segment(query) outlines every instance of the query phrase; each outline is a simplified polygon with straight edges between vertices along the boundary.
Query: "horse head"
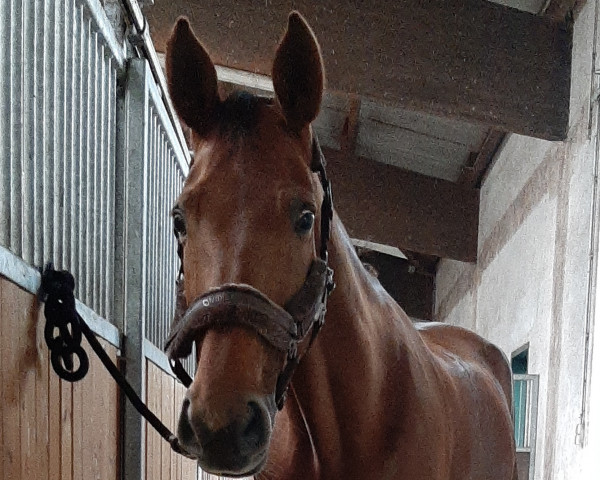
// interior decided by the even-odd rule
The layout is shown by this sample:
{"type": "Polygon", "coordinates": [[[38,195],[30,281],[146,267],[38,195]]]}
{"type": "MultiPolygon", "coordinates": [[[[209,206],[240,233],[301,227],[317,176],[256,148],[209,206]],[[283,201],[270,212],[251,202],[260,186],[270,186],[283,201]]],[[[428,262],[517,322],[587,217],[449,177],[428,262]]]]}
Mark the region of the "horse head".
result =
{"type": "MultiPolygon", "coordinates": [[[[276,393],[291,353],[279,347],[268,329],[282,327],[273,318],[284,318],[291,302],[311,289],[310,279],[316,267],[317,295],[322,281],[322,265],[318,263],[320,253],[321,209],[325,195],[314,166],[315,149],[310,124],[318,114],[323,92],[324,76],[320,51],[314,35],[304,19],[294,11],[289,17],[288,27],[275,55],[272,73],[275,99],[260,98],[246,93],[233,94],[224,100],[219,97],[216,71],[208,53],[195,37],[186,18],[178,20],[168,44],[166,62],[169,92],[178,115],[190,129],[194,160],[182,191],[173,210],[174,228],[179,241],[184,273],[183,296],[189,307],[186,319],[204,326],[192,331],[197,350],[197,370],[182,406],[178,428],[179,441],[187,451],[198,457],[201,466],[206,471],[234,476],[250,475],[260,470],[266,461],[277,408],[276,393]],[[247,304],[255,301],[260,305],[253,310],[247,304]],[[252,321],[235,318],[244,315],[252,317],[252,321]]],[[[300,353],[307,348],[308,337],[291,332],[300,353]]]]}

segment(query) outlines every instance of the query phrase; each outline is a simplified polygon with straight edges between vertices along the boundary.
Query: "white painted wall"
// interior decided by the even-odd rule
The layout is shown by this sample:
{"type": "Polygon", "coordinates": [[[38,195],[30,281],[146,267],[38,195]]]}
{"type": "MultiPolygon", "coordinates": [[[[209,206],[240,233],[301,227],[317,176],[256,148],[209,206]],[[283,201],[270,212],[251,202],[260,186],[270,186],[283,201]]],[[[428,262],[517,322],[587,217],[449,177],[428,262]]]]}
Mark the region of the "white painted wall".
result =
{"type": "Polygon", "coordinates": [[[600,322],[598,319],[598,312],[600,312],[600,296],[596,296],[596,313],[595,334],[592,338],[592,349],[591,372],[590,395],[589,399],[590,411],[587,440],[588,442],[583,452],[582,467],[582,474],[581,478],[589,479],[598,478],[598,472],[600,472],[600,462],[599,458],[600,446],[600,322]]]}
{"type": "MultiPolygon", "coordinates": [[[[481,190],[478,261],[475,265],[445,260],[440,263],[436,280],[436,319],[470,328],[500,346],[508,356],[529,342],[529,372],[540,375],[538,430],[536,454],[536,479],[600,480],[600,325],[592,341],[597,347],[592,369],[587,436],[584,445],[576,441],[576,432],[582,411],[586,316],[588,309],[593,178],[597,132],[590,120],[598,115],[597,106],[591,117],[594,28],[597,1],[589,0],[575,21],[573,55],[570,127],[568,141],[554,143],[511,134],[497,156],[481,190]]],[[[595,314],[600,316],[600,303],[595,314]]]]}

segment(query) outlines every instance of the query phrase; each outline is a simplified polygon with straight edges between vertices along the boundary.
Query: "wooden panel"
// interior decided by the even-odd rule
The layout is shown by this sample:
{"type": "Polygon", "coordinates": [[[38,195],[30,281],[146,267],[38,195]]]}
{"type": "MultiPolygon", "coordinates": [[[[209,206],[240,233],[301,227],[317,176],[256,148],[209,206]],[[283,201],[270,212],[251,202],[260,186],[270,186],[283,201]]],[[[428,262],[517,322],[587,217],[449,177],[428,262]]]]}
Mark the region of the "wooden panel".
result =
{"type": "MultiPolygon", "coordinates": [[[[119,417],[117,387],[96,358],[90,354],[91,367],[87,377],[74,386],[60,380],[49,366],[48,352],[43,341],[43,314],[34,295],[24,291],[7,280],[0,278],[0,343],[1,367],[0,437],[2,445],[0,471],[3,479],[43,479],[60,480],[100,478],[108,480],[117,480],[119,460],[118,449],[118,425],[119,417]]],[[[110,354],[115,360],[117,350],[103,342],[110,354]]]]}
{"type": "Polygon", "coordinates": [[[451,181],[456,181],[460,174],[460,167],[469,157],[469,147],[452,140],[446,140],[435,137],[428,133],[422,133],[411,130],[369,120],[365,120],[361,125],[356,152],[358,156],[364,157],[375,160],[426,175],[442,178],[451,181]]]}
{"type": "MultiPolygon", "coordinates": [[[[163,441],[157,432],[147,424],[146,433],[146,480],[159,480],[162,478],[161,473],[161,443],[163,441]]],[[[162,386],[161,376],[162,374],[159,368],[149,361],[147,361],[146,376],[147,380],[146,391],[147,396],[146,401],[149,408],[160,418],[162,415],[161,408],[162,386]]]]}
{"type": "MultiPolygon", "coordinates": [[[[5,445],[4,438],[4,400],[3,395],[0,391],[0,474],[1,478],[4,478],[4,459],[6,455],[4,445],[5,445]]],[[[4,360],[2,352],[4,351],[3,339],[4,337],[2,330],[2,317],[3,319],[2,306],[3,301],[2,292],[2,284],[0,281],[0,382],[4,387],[3,375],[2,373],[4,364],[4,360]]]]}
{"type": "MultiPolygon", "coordinates": [[[[176,422],[178,419],[179,413],[184,399],[186,388],[178,382],[174,382],[174,409],[176,422]]],[[[185,461],[189,461],[184,457],[180,455],[176,455],[174,464],[175,472],[172,476],[173,480],[186,480],[191,477],[186,478],[183,474],[183,467],[185,461]]],[[[195,464],[197,462],[191,462],[195,464]]]]}
{"type": "MultiPolygon", "coordinates": [[[[160,379],[162,383],[162,395],[160,399],[161,409],[161,420],[173,430],[173,412],[174,404],[173,399],[174,379],[170,376],[166,374],[162,374],[160,379]]],[[[161,441],[161,478],[164,480],[171,479],[171,464],[175,457],[171,455],[172,450],[169,444],[165,441],[161,441]]]]}
{"type": "MultiPolygon", "coordinates": [[[[71,421],[72,457],[72,475],[73,480],[83,480],[86,476],[87,472],[84,471],[84,459],[83,457],[85,450],[82,445],[84,440],[83,424],[83,420],[85,413],[83,409],[84,400],[83,395],[83,391],[84,387],[82,381],[71,384],[72,392],[71,421]]],[[[89,376],[94,374],[88,373],[88,377],[84,380],[90,382],[89,376]]]]}
{"type": "Polygon", "coordinates": [[[0,278],[0,338],[2,389],[0,424],[2,451],[1,471],[4,478],[45,478],[48,474],[48,398],[47,394],[48,378],[48,367],[45,353],[37,343],[38,335],[38,305],[34,297],[8,281],[0,278]]]}
{"type": "Polygon", "coordinates": [[[37,300],[28,293],[18,289],[20,298],[29,303],[29,308],[22,311],[24,321],[21,333],[20,343],[23,353],[21,367],[21,407],[22,475],[23,479],[37,478],[41,471],[47,475],[49,461],[47,448],[48,442],[48,370],[45,344],[42,339],[43,331],[42,327],[43,313],[37,300]]]}
{"type": "Polygon", "coordinates": [[[485,126],[460,121],[454,118],[450,119],[445,119],[419,112],[396,108],[383,106],[379,103],[371,101],[363,101],[361,105],[359,122],[361,127],[366,120],[375,123],[374,129],[380,124],[396,126],[400,129],[428,135],[441,140],[452,141],[464,146],[471,150],[476,150],[484,139],[486,130],[485,126]]]}
{"type": "Polygon", "coordinates": [[[447,181],[435,179],[362,158],[345,157],[340,152],[324,149],[328,171],[332,180],[334,203],[339,216],[353,238],[367,240],[421,253],[464,261],[475,261],[477,254],[478,212],[479,206],[479,190],[462,187],[447,181]]]}
{"type": "Polygon", "coordinates": [[[359,94],[386,104],[487,125],[508,131],[554,140],[566,138],[569,107],[572,31],[553,19],[534,15],[481,0],[433,0],[425,2],[380,0],[372,2],[300,1],[266,2],[239,2],[228,0],[214,3],[171,0],[146,8],[155,45],[159,51],[164,51],[166,40],[178,15],[187,14],[218,65],[269,75],[276,45],[284,29],[288,12],[295,8],[304,14],[313,28],[322,46],[329,90],[359,94]]]}
{"type": "MultiPolygon", "coordinates": [[[[179,459],[180,465],[180,469],[179,478],[182,480],[192,480],[196,479],[198,475],[198,471],[197,462],[180,456],[179,459]]],[[[177,381],[175,384],[175,393],[176,419],[179,414],[180,409],[186,392],[186,388],[177,381]]]]}
{"type": "MultiPolygon", "coordinates": [[[[117,480],[119,460],[118,451],[119,445],[118,430],[118,390],[115,383],[86,342],[85,347],[90,359],[90,370],[85,379],[74,385],[74,430],[77,423],[81,430],[74,437],[78,436],[81,440],[74,443],[74,462],[81,464],[82,480],[91,478],[112,479],[117,480]]],[[[116,354],[113,348],[109,346],[107,342],[100,340],[103,347],[109,352],[112,359],[116,362],[116,354]]]]}
{"type": "MultiPolygon", "coordinates": [[[[160,437],[149,425],[146,431],[146,480],[196,480],[197,463],[173,452],[169,444],[160,437]]],[[[179,413],[186,389],[171,376],[163,371],[148,359],[146,371],[146,380],[147,404],[156,414],[167,427],[174,431],[176,430],[179,413]]]]}
{"type": "MultiPolygon", "coordinates": [[[[48,365],[48,408],[49,430],[48,453],[49,451],[49,480],[61,480],[64,478],[61,474],[61,447],[62,443],[61,436],[61,415],[62,411],[61,398],[61,382],[58,376],[54,374],[52,368],[48,365]]],[[[45,357],[48,364],[49,364],[49,353],[46,352],[45,357]]]]}
{"type": "Polygon", "coordinates": [[[29,304],[22,296],[19,288],[0,278],[0,318],[1,326],[0,345],[2,384],[0,391],[1,396],[2,422],[2,445],[3,469],[2,473],[4,479],[17,479],[21,477],[20,400],[20,387],[19,383],[20,371],[19,351],[20,333],[23,317],[22,310],[28,308],[29,304]]]}
{"type": "MultiPolygon", "coordinates": [[[[119,479],[121,474],[120,469],[121,462],[120,455],[120,445],[121,431],[120,418],[121,420],[120,410],[121,394],[118,387],[111,378],[106,370],[102,367],[102,383],[110,382],[111,388],[106,388],[102,389],[103,392],[101,408],[104,408],[106,412],[114,412],[114,416],[111,416],[110,421],[107,427],[106,437],[114,440],[109,444],[111,449],[105,449],[104,454],[104,463],[103,476],[99,478],[119,479]]],[[[101,339],[100,340],[103,346],[110,354],[113,361],[116,363],[118,359],[117,350],[109,345],[109,343],[101,339]]],[[[98,365],[97,370],[101,368],[98,365]]]]}
{"type": "MultiPolygon", "coordinates": [[[[177,387],[178,382],[173,379],[172,386],[172,421],[173,429],[175,429],[178,421],[179,413],[181,406],[181,402],[177,387]]],[[[170,476],[171,480],[181,480],[181,460],[182,456],[171,452],[171,467],[170,476]]]]}
{"type": "Polygon", "coordinates": [[[48,478],[52,472],[49,444],[50,446],[50,409],[58,411],[56,404],[51,403],[51,399],[49,387],[49,376],[50,372],[49,359],[49,355],[43,340],[43,310],[40,308],[35,311],[35,320],[37,328],[36,337],[36,342],[38,365],[36,369],[36,375],[38,378],[36,382],[36,417],[35,428],[37,439],[37,446],[36,450],[46,452],[38,457],[39,464],[38,471],[43,472],[47,472],[48,478]]]}
{"type": "MultiPolygon", "coordinates": [[[[61,444],[60,455],[61,461],[60,470],[61,480],[73,480],[73,430],[72,419],[73,397],[73,386],[69,383],[59,380],[61,401],[60,404],[60,438],[61,444]]],[[[50,375],[55,375],[53,371],[50,375]]]]}

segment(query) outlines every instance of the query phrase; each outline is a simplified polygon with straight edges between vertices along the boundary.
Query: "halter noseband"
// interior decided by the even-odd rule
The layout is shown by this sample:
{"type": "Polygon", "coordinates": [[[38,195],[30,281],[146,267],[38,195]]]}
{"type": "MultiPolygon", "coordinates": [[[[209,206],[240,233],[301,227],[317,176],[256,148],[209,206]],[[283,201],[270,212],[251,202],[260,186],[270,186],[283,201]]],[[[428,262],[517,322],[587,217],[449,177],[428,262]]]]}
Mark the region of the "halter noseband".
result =
{"type": "Polygon", "coordinates": [[[320,258],[313,260],[303,285],[283,308],[249,285],[227,284],[211,290],[197,298],[188,306],[184,295],[183,280],[183,246],[178,244],[178,254],[181,263],[177,284],[177,302],[175,315],[170,334],[164,347],[175,374],[187,389],[192,381],[179,360],[190,355],[195,337],[212,328],[232,325],[247,327],[255,332],[277,350],[287,353],[287,361],[277,380],[275,398],[278,409],[283,408],[289,383],[300,360],[298,346],[312,330],[307,352],[324,323],[327,299],[334,287],[333,271],[328,265],[328,245],[333,209],[331,186],[326,174],[324,157],[316,136],[313,132],[311,170],[319,175],[324,194],[321,210],[321,233],[320,258]]]}

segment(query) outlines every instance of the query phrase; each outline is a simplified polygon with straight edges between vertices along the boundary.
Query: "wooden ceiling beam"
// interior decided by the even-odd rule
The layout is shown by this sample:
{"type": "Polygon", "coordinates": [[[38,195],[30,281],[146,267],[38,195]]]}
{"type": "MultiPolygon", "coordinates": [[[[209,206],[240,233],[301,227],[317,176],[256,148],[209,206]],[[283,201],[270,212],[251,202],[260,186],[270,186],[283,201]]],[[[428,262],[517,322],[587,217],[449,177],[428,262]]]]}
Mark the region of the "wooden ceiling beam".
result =
{"type": "Polygon", "coordinates": [[[504,132],[490,129],[487,134],[485,139],[478,152],[472,153],[468,164],[464,166],[458,182],[460,185],[467,186],[474,188],[479,188],[483,177],[491,164],[497,152],[504,140],[506,135],[504,132]]]}
{"type": "Polygon", "coordinates": [[[548,5],[544,13],[544,16],[549,19],[559,22],[572,22],[573,18],[588,0],[551,0],[548,5]]]}
{"type": "Polygon", "coordinates": [[[324,149],[328,172],[331,178],[335,207],[342,221],[352,237],[394,246],[401,249],[440,257],[472,262],[476,260],[479,205],[479,190],[458,185],[449,181],[436,179],[371,160],[349,156],[339,151],[324,149]]]}
{"type": "Polygon", "coordinates": [[[179,15],[186,15],[217,64],[269,76],[276,44],[284,31],[289,10],[296,9],[305,15],[321,43],[329,91],[353,93],[390,105],[440,116],[482,123],[498,129],[553,140],[565,139],[568,123],[572,32],[554,19],[522,12],[482,0],[431,0],[424,2],[409,0],[377,0],[370,2],[307,1],[243,2],[224,0],[217,2],[197,2],[190,0],[169,0],[144,8],[150,23],[152,36],[158,50],[163,51],[172,26],[179,15]]]}
{"type": "Polygon", "coordinates": [[[356,144],[358,135],[361,101],[360,96],[356,94],[350,94],[348,99],[347,114],[342,129],[340,141],[340,145],[342,152],[346,155],[355,155],[356,144]]]}

